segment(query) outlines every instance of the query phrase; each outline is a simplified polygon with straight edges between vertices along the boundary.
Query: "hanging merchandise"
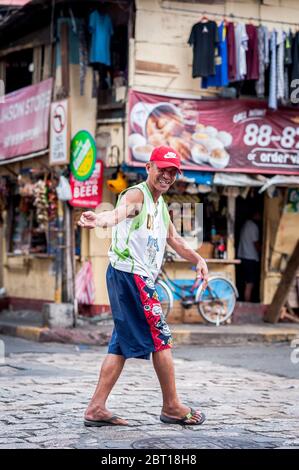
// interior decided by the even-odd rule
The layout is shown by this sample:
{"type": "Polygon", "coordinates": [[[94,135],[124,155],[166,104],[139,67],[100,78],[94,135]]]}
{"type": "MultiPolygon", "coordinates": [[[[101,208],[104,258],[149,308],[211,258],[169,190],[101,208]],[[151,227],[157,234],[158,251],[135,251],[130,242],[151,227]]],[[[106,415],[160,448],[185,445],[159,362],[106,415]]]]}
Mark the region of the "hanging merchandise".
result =
{"type": "Polygon", "coordinates": [[[111,179],[107,181],[107,186],[110,191],[116,194],[118,194],[127,188],[128,184],[124,174],[122,171],[118,170],[116,175],[111,179]]]}
{"type": "Polygon", "coordinates": [[[46,182],[47,193],[48,207],[48,217],[49,221],[55,221],[57,216],[58,204],[57,194],[55,189],[54,184],[52,179],[48,178],[46,182]]]}
{"type": "Polygon", "coordinates": [[[262,98],[264,97],[265,93],[265,83],[266,55],[265,46],[266,42],[265,40],[265,36],[267,33],[265,29],[261,24],[258,29],[258,47],[259,69],[259,77],[257,81],[256,82],[256,91],[257,97],[262,98]]]}
{"type": "Polygon", "coordinates": [[[285,41],[284,62],[286,66],[288,66],[292,64],[292,51],[293,35],[291,30],[290,29],[288,33],[286,33],[285,40],[285,41]]]}
{"type": "Polygon", "coordinates": [[[276,66],[277,60],[276,52],[277,42],[277,34],[275,30],[271,32],[270,49],[271,54],[270,71],[270,81],[269,94],[269,98],[268,102],[269,108],[276,109],[277,109],[277,64],[276,66]]]}
{"type": "Polygon", "coordinates": [[[282,30],[278,30],[277,33],[277,88],[277,99],[282,100],[284,97],[284,61],[285,39],[285,34],[282,30]]]}
{"type": "Polygon", "coordinates": [[[47,187],[45,181],[39,180],[35,183],[33,193],[34,199],[33,204],[36,208],[36,218],[38,225],[38,229],[40,232],[44,232],[47,230],[48,220],[48,208],[47,187]]]}
{"type": "Polygon", "coordinates": [[[230,82],[232,82],[236,81],[236,51],[235,34],[234,25],[232,22],[228,22],[226,26],[227,32],[227,43],[228,65],[228,77],[230,82]]]}
{"type": "Polygon", "coordinates": [[[247,80],[258,80],[259,76],[259,67],[258,44],[258,35],[256,26],[252,24],[246,24],[246,32],[248,39],[248,44],[246,52],[246,66],[247,70],[246,77],[247,80]]]}
{"type": "Polygon", "coordinates": [[[79,304],[91,305],[94,304],[95,296],[95,287],[94,282],[91,262],[87,260],[79,271],[76,276],[75,283],[75,297],[79,304]]]}
{"type": "Polygon", "coordinates": [[[246,52],[248,48],[248,36],[246,30],[245,25],[241,23],[235,24],[235,33],[236,55],[236,81],[244,80],[247,73],[246,52]]]}
{"type": "Polygon", "coordinates": [[[294,38],[293,43],[293,50],[292,63],[292,67],[291,80],[299,79],[299,31],[297,31],[294,38]]]}
{"type": "Polygon", "coordinates": [[[19,192],[20,196],[29,198],[33,197],[34,192],[34,188],[35,186],[31,179],[28,175],[24,175],[20,174],[18,176],[18,180],[19,192]]]}
{"type": "Polygon", "coordinates": [[[203,78],[202,83],[202,88],[227,86],[229,82],[228,77],[228,67],[227,44],[227,30],[223,21],[218,28],[218,32],[219,42],[217,48],[216,47],[217,54],[215,57],[215,68],[216,74],[208,76],[203,78]]]}
{"type": "Polygon", "coordinates": [[[72,194],[71,187],[69,183],[69,182],[65,176],[61,175],[59,179],[59,183],[57,187],[56,188],[57,195],[59,200],[63,201],[67,201],[72,199],[72,194]]]}
{"type": "Polygon", "coordinates": [[[204,16],[201,21],[193,25],[189,38],[188,44],[193,47],[193,63],[192,76],[193,78],[200,77],[207,77],[216,73],[215,66],[215,49],[219,41],[217,23],[209,20],[204,16]]]}
{"type": "Polygon", "coordinates": [[[101,14],[99,11],[95,10],[89,15],[89,30],[92,36],[91,38],[91,42],[89,59],[91,64],[98,63],[104,64],[110,67],[111,63],[110,46],[111,37],[113,34],[113,28],[110,16],[106,14],[101,14]]]}

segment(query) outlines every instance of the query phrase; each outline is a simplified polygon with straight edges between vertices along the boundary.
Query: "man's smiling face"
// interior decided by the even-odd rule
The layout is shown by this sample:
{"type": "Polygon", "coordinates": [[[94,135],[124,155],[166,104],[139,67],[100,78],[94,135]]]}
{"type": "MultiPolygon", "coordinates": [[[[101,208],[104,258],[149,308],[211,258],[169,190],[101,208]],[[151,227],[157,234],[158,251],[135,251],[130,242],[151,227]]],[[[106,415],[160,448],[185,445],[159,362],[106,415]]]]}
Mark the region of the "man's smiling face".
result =
{"type": "Polygon", "coordinates": [[[154,162],[150,162],[145,165],[148,171],[148,180],[152,187],[161,193],[166,193],[172,184],[175,182],[178,169],[172,166],[164,168],[158,168],[154,162]]]}

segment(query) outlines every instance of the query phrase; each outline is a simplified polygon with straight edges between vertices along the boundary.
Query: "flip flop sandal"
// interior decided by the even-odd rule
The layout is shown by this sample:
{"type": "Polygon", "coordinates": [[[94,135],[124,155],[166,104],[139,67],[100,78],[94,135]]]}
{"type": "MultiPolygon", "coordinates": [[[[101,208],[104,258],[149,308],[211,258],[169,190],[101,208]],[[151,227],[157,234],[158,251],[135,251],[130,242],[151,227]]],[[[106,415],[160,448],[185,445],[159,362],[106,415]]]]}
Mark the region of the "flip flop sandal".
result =
{"type": "Polygon", "coordinates": [[[201,412],[200,413],[200,418],[196,421],[192,423],[188,423],[189,420],[195,416],[196,410],[190,408],[190,412],[187,414],[182,418],[172,418],[167,416],[163,414],[160,415],[160,419],[163,423],[170,424],[178,424],[184,426],[190,426],[199,425],[203,424],[206,419],[205,413],[201,412]]]}
{"type": "Polygon", "coordinates": [[[87,427],[94,427],[113,426],[125,426],[123,425],[118,423],[112,422],[117,419],[121,419],[121,418],[115,415],[114,415],[109,418],[100,420],[96,420],[84,419],[84,425],[87,427]]]}

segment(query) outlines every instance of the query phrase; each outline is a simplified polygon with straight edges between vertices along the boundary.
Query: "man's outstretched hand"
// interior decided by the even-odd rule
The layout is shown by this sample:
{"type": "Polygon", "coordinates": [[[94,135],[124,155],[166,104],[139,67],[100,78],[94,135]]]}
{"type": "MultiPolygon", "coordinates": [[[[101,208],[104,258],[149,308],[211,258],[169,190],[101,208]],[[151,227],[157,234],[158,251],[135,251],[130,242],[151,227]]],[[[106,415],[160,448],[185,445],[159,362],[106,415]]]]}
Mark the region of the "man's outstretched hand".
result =
{"type": "Polygon", "coordinates": [[[86,211],[82,213],[80,218],[78,222],[78,225],[82,227],[92,229],[96,227],[97,225],[97,216],[95,212],[91,211],[86,211]]]}

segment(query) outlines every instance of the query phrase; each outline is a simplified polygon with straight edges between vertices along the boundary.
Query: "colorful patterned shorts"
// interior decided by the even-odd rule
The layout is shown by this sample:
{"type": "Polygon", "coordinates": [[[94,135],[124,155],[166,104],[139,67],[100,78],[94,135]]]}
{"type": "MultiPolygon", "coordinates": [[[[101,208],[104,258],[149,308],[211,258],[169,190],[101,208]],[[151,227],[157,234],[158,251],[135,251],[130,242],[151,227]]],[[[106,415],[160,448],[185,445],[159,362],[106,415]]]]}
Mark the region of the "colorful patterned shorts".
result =
{"type": "Polygon", "coordinates": [[[108,267],[106,276],[107,286],[114,324],[114,328],[111,339],[109,344],[108,353],[124,356],[126,359],[133,358],[150,359],[150,353],[164,350],[172,347],[172,339],[170,331],[163,314],[161,306],[153,281],[149,278],[135,274],[122,271],[113,268],[110,263],[108,267]]]}

